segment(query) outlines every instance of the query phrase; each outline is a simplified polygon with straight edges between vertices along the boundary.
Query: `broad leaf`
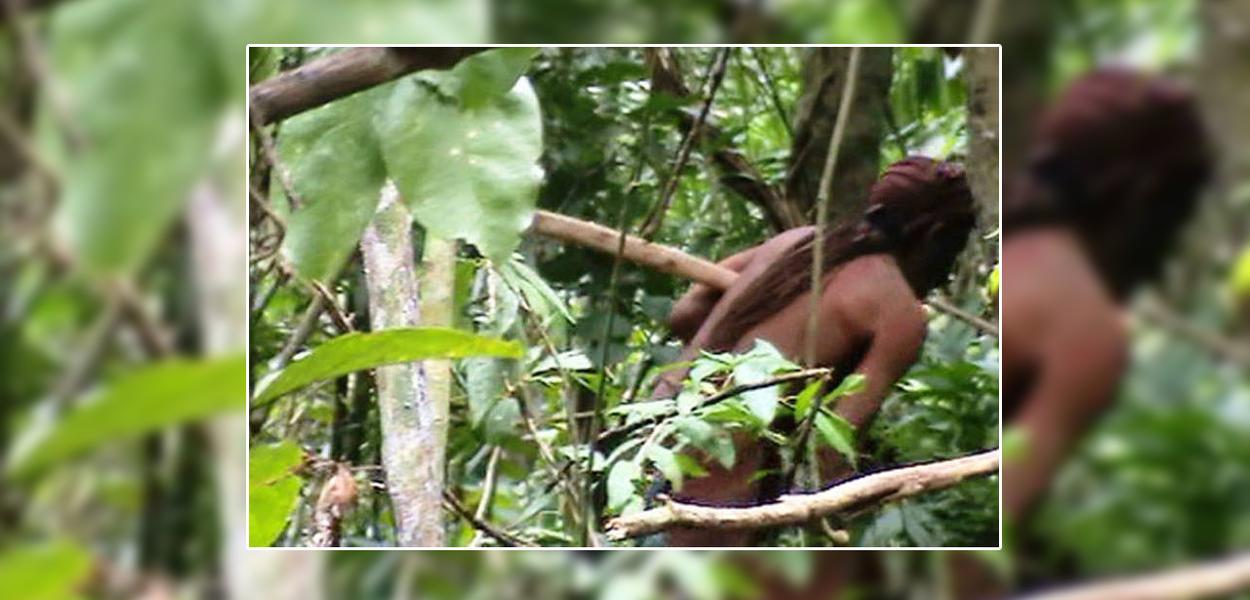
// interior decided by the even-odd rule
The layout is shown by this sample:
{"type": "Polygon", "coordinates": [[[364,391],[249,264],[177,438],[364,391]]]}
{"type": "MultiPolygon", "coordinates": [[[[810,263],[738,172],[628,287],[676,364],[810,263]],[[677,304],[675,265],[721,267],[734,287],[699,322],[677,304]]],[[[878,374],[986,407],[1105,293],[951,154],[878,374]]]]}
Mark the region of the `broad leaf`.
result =
{"type": "Polygon", "coordinates": [[[608,506],[610,511],[618,511],[636,496],[635,481],[641,479],[642,474],[640,464],[635,461],[619,461],[611,468],[607,480],[608,506]]]}
{"type": "Polygon", "coordinates": [[[58,43],[48,45],[50,62],[65,97],[77,100],[63,117],[52,113],[39,121],[44,149],[63,170],[66,180],[54,220],[79,265],[96,274],[132,273],[149,257],[180,211],[209,157],[214,125],[223,113],[227,96],[211,61],[215,51],[199,26],[199,11],[194,3],[124,1],[71,3],[53,12],[51,39],[58,43]],[[67,121],[82,145],[75,152],[64,148],[65,126],[67,121]]]}
{"type": "Polygon", "coordinates": [[[538,52],[537,48],[513,47],[501,48],[468,57],[456,65],[447,79],[454,93],[465,107],[478,107],[488,103],[505,94],[512,89],[538,52]]]}
{"type": "Polygon", "coordinates": [[[295,361],[263,383],[254,400],[254,405],[260,405],[291,391],[316,382],[332,379],[352,372],[386,365],[438,358],[461,358],[473,356],[488,356],[504,358],[520,358],[524,351],[518,343],[446,328],[398,328],[375,332],[358,332],[337,337],[319,346],[306,356],[295,361]]]}
{"type": "Polygon", "coordinates": [[[795,418],[799,420],[807,417],[813,403],[814,399],[824,383],[822,379],[816,379],[809,383],[796,398],[795,405],[795,418]]]}
{"type": "Polygon", "coordinates": [[[69,600],[81,597],[79,590],[82,584],[91,573],[92,558],[86,549],[68,539],[25,546],[13,546],[6,552],[0,555],[0,598],[21,598],[27,600],[69,600]]]}
{"type": "Polygon", "coordinates": [[[297,445],[286,441],[275,444],[252,447],[249,454],[249,546],[256,547],[270,546],[286,527],[287,520],[296,502],[303,481],[292,472],[302,459],[302,452],[297,445]]]}
{"type": "Polygon", "coordinates": [[[279,135],[279,154],[290,171],[293,186],[302,204],[289,216],[283,250],[301,276],[325,282],[336,275],[359,241],[361,235],[373,216],[387,177],[371,121],[377,98],[387,88],[381,88],[350,96],[297,116],[284,122],[279,135]]]}
{"type": "Polygon", "coordinates": [[[655,465],[665,477],[672,485],[675,490],[680,490],[684,481],[684,475],[673,451],[657,444],[649,447],[647,451],[647,456],[655,465]]]}
{"type": "Polygon", "coordinates": [[[478,107],[466,107],[440,94],[436,87],[415,77],[397,81],[374,121],[380,139],[388,173],[394,179],[418,222],[432,234],[445,239],[459,238],[468,241],[497,263],[504,263],[518,245],[522,231],[528,226],[543,173],[537,163],[542,151],[542,123],[537,99],[527,79],[521,78],[508,93],[478,107]]]}
{"type": "Polygon", "coordinates": [[[243,408],[238,399],[245,393],[246,363],[242,355],[199,361],[176,359],[146,367],[118,378],[81,406],[63,417],[46,431],[18,447],[9,465],[8,471],[17,478],[29,477],[59,462],[79,455],[107,443],[125,440],[168,427],[198,420],[217,413],[243,408]]]}

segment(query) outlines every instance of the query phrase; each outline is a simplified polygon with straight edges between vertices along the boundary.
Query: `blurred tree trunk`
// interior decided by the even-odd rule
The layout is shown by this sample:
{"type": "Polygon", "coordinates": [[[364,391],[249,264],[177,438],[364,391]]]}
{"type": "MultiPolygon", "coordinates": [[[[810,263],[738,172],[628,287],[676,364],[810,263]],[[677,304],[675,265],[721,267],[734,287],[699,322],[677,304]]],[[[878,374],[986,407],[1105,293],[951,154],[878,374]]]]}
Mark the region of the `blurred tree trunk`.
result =
{"type": "Polygon", "coordinates": [[[964,48],[965,72],[969,92],[967,101],[968,117],[968,153],[966,167],[969,183],[977,202],[980,230],[987,232],[997,227],[999,202],[999,162],[998,105],[999,101],[998,48],[964,48]]]}
{"type": "Polygon", "coordinates": [[[1194,244],[1206,249],[1205,256],[1215,255],[1214,259],[1221,269],[1231,261],[1250,235],[1250,199],[1243,191],[1238,198],[1238,187],[1250,182],[1250,82],[1250,2],[1230,0],[1205,0],[1199,5],[1204,28],[1198,90],[1209,131],[1214,139],[1217,153],[1217,166],[1214,202],[1206,202],[1200,209],[1199,227],[1208,233],[1216,232],[1214,239],[1205,235],[1193,237],[1194,244]]]}
{"type": "MultiPolygon", "coordinates": [[[[1002,166],[1004,195],[1009,199],[1012,180],[1024,165],[1034,120],[1047,98],[1047,86],[1051,62],[1055,7],[1049,2],[1004,2],[1000,0],[998,9],[989,25],[989,38],[986,43],[1002,43],[1002,115],[1002,166]]],[[[910,18],[910,37],[912,42],[942,44],[969,43],[978,14],[987,3],[980,0],[921,0],[914,3],[910,18]]]]}
{"type": "MultiPolygon", "coordinates": [[[[888,48],[863,48],[856,92],[830,189],[829,224],[834,225],[863,208],[866,203],[868,192],[880,169],[879,154],[884,122],[885,109],[892,78],[892,50],[888,48]]],[[[786,184],[786,200],[795,205],[813,222],[813,207],[818,194],[823,165],[828,151],[829,141],[837,116],[850,50],[846,48],[818,48],[806,51],[803,62],[804,91],[796,110],[793,141],[786,184]]]]}
{"type": "MultiPolygon", "coordinates": [[[[204,181],[192,191],[187,211],[187,218],[200,331],[203,354],[210,356],[242,352],[245,346],[248,310],[246,277],[239,267],[246,263],[245,204],[229,201],[213,183],[204,181]]],[[[247,518],[244,509],[246,502],[245,482],[246,444],[239,438],[248,428],[242,403],[238,413],[220,417],[210,424],[210,437],[218,489],[219,526],[222,532],[221,561],[226,598],[246,598],[247,518]]],[[[239,398],[247,398],[247,391],[240,380],[239,398]]]]}
{"type": "MultiPolygon", "coordinates": [[[[382,459],[397,529],[397,545],[408,547],[438,547],[444,545],[443,519],[441,510],[444,475],[445,443],[448,421],[446,404],[439,404],[431,394],[424,363],[413,363],[376,368],[377,393],[382,435],[382,459]]],[[[384,188],[378,210],[363,236],[360,245],[363,257],[372,331],[421,325],[421,306],[415,269],[411,232],[411,216],[391,184],[384,188]]]]}

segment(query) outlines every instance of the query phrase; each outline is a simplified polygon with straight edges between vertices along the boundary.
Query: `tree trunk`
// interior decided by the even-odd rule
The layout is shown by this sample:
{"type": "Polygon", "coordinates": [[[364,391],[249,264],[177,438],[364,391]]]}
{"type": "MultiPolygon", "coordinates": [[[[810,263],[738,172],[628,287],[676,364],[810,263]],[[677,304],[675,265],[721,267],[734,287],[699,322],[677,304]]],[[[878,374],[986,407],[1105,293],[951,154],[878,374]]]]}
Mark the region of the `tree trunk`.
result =
{"type": "Polygon", "coordinates": [[[963,52],[968,90],[967,108],[968,144],[968,155],[965,167],[970,185],[977,203],[981,231],[991,231],[997,226],[999,201],[999,159],[998,106],[999,102],[998,71],[998,47],[965,48],[963,52]]]}
{"type": "MultiPolygon", "coordinates": [[[[859,79],[844,138],[830,187],[829,224],[835,225],[865,207],[869,189],[879,174],[879,149],[882,137],[885,109],[892,78],[892,50],[888,48],[863,48],[859,69],[859,79]]],[[[786,200],[798,207],[810,222],[815,220],[811,212],[818,195],[822,170],[828,150],[830,136],[836,120],[849,54],[849,48],[819,48],[808,51],[804,58],[803,74],[805,90],[798,104],[795,120],[795,132],[786,184],[786,200]]]]}
{"type": "MultiPolygon", "coordinates": [[[[247,329],[246,280],[238,266],[245,263],[247,240],[244,227],[245,215],[243,203],[230,201],[210,182],[205,181],[196,186],[189,201],[186,220],[188,228],[203,354],[209,356],[242,352],[245,345],[244,333],[247,329]]],[[[220,558],[226,598],[240,599],[246,596],[246,517],[244,510],[246,499],[244,466],[247,462],[246,446],[239,438],[247,429],[247,419],[241,402],[239,412],[217,418],[209,425],[212,458],[216,466],[220,526],[223,533],[220,558]]],[[[240,398],[246,397],[247,391],[240,382],[240,398]]]]}
{"type": "MultiPolygon", "coordinates": [[[[444,545],[444,529],[441,508],[444,477],[445,445],[448,422],[448,408],[430,395],[425,365],[420,362],[376,368],[377,393],[382,435],[382,460],[397,529],[397,545],[409,547],[438,547],[444,545]]],[[[420,326],[421,315],[411,236],[411,216],[392,184],[383,189],[377,212],[362,236],[361,245],[369,303],[371,330],[420,326]]]]}

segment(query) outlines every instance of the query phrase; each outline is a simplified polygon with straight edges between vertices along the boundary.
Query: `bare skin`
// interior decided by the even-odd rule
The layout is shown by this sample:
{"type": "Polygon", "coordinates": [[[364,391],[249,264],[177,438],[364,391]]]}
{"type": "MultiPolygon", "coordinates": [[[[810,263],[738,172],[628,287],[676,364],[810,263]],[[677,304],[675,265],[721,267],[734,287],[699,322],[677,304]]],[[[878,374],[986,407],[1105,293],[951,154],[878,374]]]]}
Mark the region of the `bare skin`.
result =
{"type": "Polygon", "coordinates": [[[1127,361],[1127,338],[1121,310],[1094,272],[1075,235],[1059,227],[1031,230],[1005,237],[1002,249],[1005,278],[1002,302],[1004,409],[1010,427],[1018,427],[1024,432],[1026,449],[1004,466],[1003,507],[1009,519],[1018,520],[1026,514],[1046,488],[1071,446],[1111,404],[1127,361]]]}
{"type": "MultiPolygon", "coordinates": [[[[868,424],[894,383],[918,357],[926,332],[925,313],[892,256],[877,253],[847,261],[826,275],[820,301],[820,337],[813,366],[835,367],[848,366],[866,377],[864,391],[840,401],[835,411],[859,430],[868,424]]],[[[788,248],[805,239],[811,227],[788,230],[761,245],[723,260],[720,264],[742,274],[736,283],[722,294],[704,285],[696,285],[676,303],[669,319],[674,332],[686,342],[682,359],[693,358],[717,329],[736,325],[724,322],[723,315],[751,278],[758,276],[788,248]]],[[[763,467],[764,453],[758,450],[760,442],[737,435],[737,461],[731,470],[714,461],[703,460],[707,476],[689,479],[675,496],[682,501],[723,506],[755,504],[760,489],[754,474],[763,467]]],[[[747,351],[757,339],[767,340],[790,359],[800,361],[805,350],[810,293],[804,293],[774,315],[739,335],[734,350],[747,351]]],[[[686,546],[745,546],[751,531],[671,530],[670,544],[686,546]]],[[[828,481],[848,473],[843,460],[831,451],[820,456],[822,473],[828,481]]],[[[670,395],[678,391],[683,373],[675,373],[659,385],[657,395],[670,395]]]]}

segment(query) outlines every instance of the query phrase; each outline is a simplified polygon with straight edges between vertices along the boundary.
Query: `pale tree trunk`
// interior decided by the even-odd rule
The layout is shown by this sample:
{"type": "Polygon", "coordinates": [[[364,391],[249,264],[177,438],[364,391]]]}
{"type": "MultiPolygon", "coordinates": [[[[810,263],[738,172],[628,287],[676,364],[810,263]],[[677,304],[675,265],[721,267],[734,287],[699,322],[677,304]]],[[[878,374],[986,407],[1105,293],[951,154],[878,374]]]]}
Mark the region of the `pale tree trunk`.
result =
{"type": "Polygon", "coordinates": [[[1198,89],[1208,129],[1215,142],[1217,168],[1213,201],[1200,205],[1199,229],[1218,234],[1191,236],[1193,244],[1205,250],[1208,262],[1212,253],[1222,265],[1231,260],[1250,235],[1250,221],[1244,209],[1244,200],[1239,204],[1234,197],[1238,186],[1250,182],[1250,56],[1250,3],[1234,0],[1205,0],[1199,4],[1204,30],[1198,89]]]}
{"type": "MultiPolygon", "coordinates": [[[[382,459],[396,523],[398,545],[409,547],[438,547],[444,545],[444,529],[441,511],[448,412],[445,394],[441,398],[430,393],[426,364],[414,363],[376,368],[377,393],[382,435],[382,459]]],[[[411,235],[411,216],[394,187],[388,184],[384,189],[375,217],[364,233],[360,245],[362,253],[369,302],[370,324],[373,331],[422,325],[421,308],[411,235]]]]}
{"type": "MultiPolygon", "coordinates": [[[[454,327],[454,288],[457,247],[456,242],[434,238],[427,233],[421,264],[419,293],[421,297],[420,322],[424,327],[454,327]]],[[[445,419],[450,402],[452,377],[451,360],[428,360],[424,362],[427,394],[431,403],[444,409],[442,413],[445,419]]],[[[442,435],[445,446],[446,433],[442,435]]]]}
{"type": "MultiPolygon", "coordinates": [[[[892,50],[888,48],[862,48],[855,98],[850,108],[849,118],[829,191],[829,223],[833,225],[860,211],[866,203],[868,192],[880,169],[879,156],[886,105],[892,77],[892,50]]],[[[813,207],[818,196],[823,165],[828,151],[829,141],[837,116],[849,55],[849,48],[820,48],[807,51],[803,63],[804,91],[796,110],[794,136],[786,185],[786,200],[800,207],[810,222],[814,222],[813,207]]]]}
{"type": "MultiPolygon", "coordinates": [[[[186,211],[200,328],[204,356],[243,353],[248,324],[247,317],[245,266],[246,239],[244,204],[230,201],[211,183],[206,181],[195,186],[186,211]]],[[[247,419],[244,409],[246,393],[244,382],[239,381],[239,412],[220,417],[209,424],[218,491],[219,519],[222,530],[221,553],[225,598],[241,599],[245,594],[246,536],[245,479],[247,419]]]]}

